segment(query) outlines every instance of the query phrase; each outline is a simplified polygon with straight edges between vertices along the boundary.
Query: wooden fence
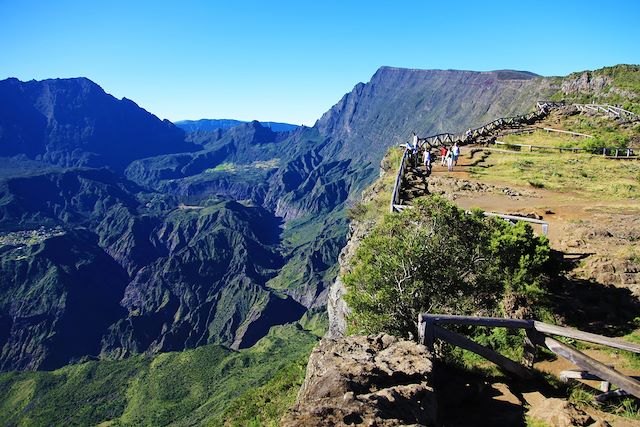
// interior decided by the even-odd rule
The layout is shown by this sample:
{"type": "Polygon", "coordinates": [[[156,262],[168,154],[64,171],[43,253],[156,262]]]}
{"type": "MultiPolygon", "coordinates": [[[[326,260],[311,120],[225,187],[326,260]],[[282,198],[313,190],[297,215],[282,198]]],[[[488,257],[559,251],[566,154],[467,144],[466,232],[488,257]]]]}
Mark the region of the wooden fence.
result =
{"type": "Polygon", "coordinates": [[[619,107],[607,104],[573,104],[578,110],[582,112],[599,113],[603,113],[606,115],[616,118],[622,118],[635,119],[640,118],[637,114],[619,107]]]}
{"type": "Polygon", "coordinates": [[[392,192],[392,197],[390,205],[390,212],[398,211],[402,209],[401,207],[400,193],[405,172],[408,163],[409,151],[408,149],[405,149],[403,154],[399,168],[397,173],[392,192]]]}
{"type": "Polygon", "coordinates": [[[638,148],[627,147],[625,148],[607,148],[603,147],[593,148],[571,147],[562,147],[542,146],[526,144],[518,144],[495,140],[493,143],[497,146],[503,146],[508,149],[512,149],[517,148],[516,152],[522,149],[526,149],[531,152],[535,150],[538,151],[549,151],[570,152],[576,153],[581,152],[585,152],[593,154],[601,154],[608,158],[614,158],[625,159],[638,158],[637,152],[638,148]]]}
{"type": "Polygon", "coordinates": [[[443,133],[423,138],[418,138],[419,145],[428,145],[429,149],[437,148],[443,145],[449,145],[455,143],[459,145],[464,145],[472,142],[476,139],[482,137],[487,136],[500,128],[532,124],[548,114],[548,110],[542,109],[523,115],[509,117],[499,118],[475,129],[470,129],[470,132],[466,132],[458,134],[447,133],[443,133]]]}
{"type": "Polygon", "coordinates": [[[549,223],[546,221],[533,218],[510,215],[492,212],[483,212],[484,216],[494,217],[498,217],[511,222],[517,221],[518,222],[526,222],[536,224],[541,226],[542,232],[544,236],[548,235],[548,231],[549,223]]]}
{"type": "Polygon", "coordinates": [[[604,382],[603,390],[605,394],[599,396],[597,400],[604,400],[612,394],[607,392],[609,383],[617,386],[621,389],[614,392],[616,395],[629,394],[640,398],[640,382],[635,378],[627,376],[579,351],[571,346],[557,340],[552,336],[559,336],[597,344],[640,354],[640,345],[620,340],[565,327],[558,326],[532,320],[510,319],[506,318],[442,315],[422,313],[418,317],[418,326],[419,342],[427,346],[433,353],[435,340],[439,339],[477,354],[494,363],[508,373],[527,379],[533,375],[532,366],[536,346],[543,346],[555,354],[568,360],[579,368],[579,371],[563,371],[560,377],[569,378],[596,379],[604,382]],[[526,333],[525,348],[526,354],[525,358],[529,363],[528,367],[508,358],[485,346],[479,344],[462,335],[443,328],[441,324],[468,325],[490,327],[503,327],[513,329],[524,329],[526,333]]]}

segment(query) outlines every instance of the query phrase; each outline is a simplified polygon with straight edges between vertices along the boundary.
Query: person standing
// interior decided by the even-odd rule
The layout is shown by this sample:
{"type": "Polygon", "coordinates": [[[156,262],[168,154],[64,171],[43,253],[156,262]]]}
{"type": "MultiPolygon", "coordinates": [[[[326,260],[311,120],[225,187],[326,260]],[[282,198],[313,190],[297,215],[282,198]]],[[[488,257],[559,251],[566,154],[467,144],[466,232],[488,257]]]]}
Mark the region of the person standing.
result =
{"type": "Polygon", "coordinates": [[[457,165],[457,163],[459,156],[460,152],[460,148],[457,143],[454,143],[452,150],[453,160],[454,165],[458,166],[457,165]]]}
{"type": "Polygon", "coordinates": [[[446,161],[449,173],[453,171],[453,152],[452,148],[451,148],[447,150],[446,155],[446,161]]]}
{"type": "Polygon", "coordinates": [[[446,160],[447,149],[445,145],[442,145],[440,150],[441,160],[441,166],[445,166],[446,160]]]}
{"type": "Polygon", "coordinates": [[[413,145],[413,138],[411,138],[407,144],[407,149],[409,156],[409,164],[413,167],[417,166],[416,165],[415,158],[413,154],[415,150],[415,148],[413,145]]]}
{"type": "Polygon", "coordinates": [[[431,171],[431,154],[426,145],[425,146],[424,152],[423,154],[424,158],[423,160],[425,168],[426,174],[429,175],[431,171]]]}

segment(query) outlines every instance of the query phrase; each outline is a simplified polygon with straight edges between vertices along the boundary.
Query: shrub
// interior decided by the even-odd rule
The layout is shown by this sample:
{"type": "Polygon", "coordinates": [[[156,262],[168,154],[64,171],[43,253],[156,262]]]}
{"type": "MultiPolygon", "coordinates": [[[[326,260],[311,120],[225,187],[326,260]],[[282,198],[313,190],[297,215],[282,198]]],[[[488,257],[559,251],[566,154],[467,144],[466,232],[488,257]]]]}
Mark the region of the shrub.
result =
{"type": "MultiPolygon", "coordinates": [[[[497,218],[487,218],[479,211],[467,213],[444,199],[435,196],[416,200],[414,208],[398,214],[388,214],[360,244],[353,259],[351,272],[343,276],[348,291],[345,298],[352,311],[349,321],[352,333],[374,333],[382,331],[401,336],[417,333],[417,315],[422,312],[461,314],[494,315],[504,312],[503,299],[517,302],[518,307],[530,305],[543,294],[541,279],[549,254],[548,241],[543,237],[536,237],[527,223],[512,225],[497,218]]],[[[518,308],[510,304],[509,312],[518,308]]]]}

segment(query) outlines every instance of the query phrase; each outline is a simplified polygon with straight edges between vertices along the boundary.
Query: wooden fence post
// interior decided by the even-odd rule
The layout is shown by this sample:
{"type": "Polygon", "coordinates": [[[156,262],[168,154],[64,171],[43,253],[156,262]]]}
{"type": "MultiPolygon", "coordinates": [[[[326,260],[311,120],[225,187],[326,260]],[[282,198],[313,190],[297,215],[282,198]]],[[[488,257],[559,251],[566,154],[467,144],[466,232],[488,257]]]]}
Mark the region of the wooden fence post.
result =
{"type": "Polygon", "coordinates": [[[526,336],[525,337],[524,344],[523,365],[529,368],[533,368],[535,360],[536,354],[536,345],[544,345],[544,338],[541,334],[537,333],[534,329],[530,328],[531,329],[525,329],[526,336]]]}

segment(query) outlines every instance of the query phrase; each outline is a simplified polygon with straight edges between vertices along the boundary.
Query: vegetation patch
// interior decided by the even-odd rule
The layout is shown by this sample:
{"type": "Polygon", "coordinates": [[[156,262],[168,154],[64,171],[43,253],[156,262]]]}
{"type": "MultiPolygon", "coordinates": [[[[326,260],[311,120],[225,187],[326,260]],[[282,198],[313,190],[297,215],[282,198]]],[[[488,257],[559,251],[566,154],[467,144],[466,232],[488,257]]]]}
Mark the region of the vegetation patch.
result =
{"type": "Polygon", "coordinates": [[[640,197],[640,184],[636,178],[640,172],[640,162],[634,161],[620,161],[605,159],[601,156],[586,154],[534,152],[520,155],[516,154],[493,152],[484,167],[475,166],[470,168],[471,175],[476,178],[507,183],[513,185],[521,185],[526,182],[535,187],[544,188],[562,193],[574,192],[591,199],[622,200],[636,199],[640,197]],[[523,157],[527,162],[527,166],[523,167],[523,157]]]}
{"type": "Polygon", "coordinates": [[[306,360],[318,337],[293,324],[272,328],[268,335],[250,349],[234,351],[215,345],[208,345],[195,349],[149,357],[140,355],[117,361],[96,361],[73,365],[49,372],[13,372],[0,374],[0,410],[4,425],[96,425],[102,423],[113,425],[253,425],[275,425],[294,398],[303,379],[306,360]],[[247,424],[237,424],[235,420],[246,420],[247,424]]]}
{"type": "Polygon", "coordinates": [[[479,210],[469,214],[442,198],[435,196],[416,200],[414,209],[408,209],[398,214],[386,214],[383,219],[361,243],[352,262],[352,271],[343,277],[348,291],[345,297],[352,311],[350,319],[350,331],[356,333],[374,333],[382,331],[404,337],[417,334],[417,315],[424,312],[435,313],[520,316],[544,296],[544,267],[549,257],[548,240],[542,236],[535,236],[530,226],[524,223],[513,225],[496,218],[486,218],[479,210]]]}

